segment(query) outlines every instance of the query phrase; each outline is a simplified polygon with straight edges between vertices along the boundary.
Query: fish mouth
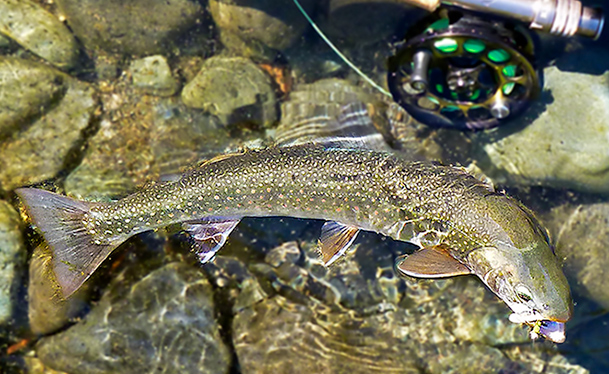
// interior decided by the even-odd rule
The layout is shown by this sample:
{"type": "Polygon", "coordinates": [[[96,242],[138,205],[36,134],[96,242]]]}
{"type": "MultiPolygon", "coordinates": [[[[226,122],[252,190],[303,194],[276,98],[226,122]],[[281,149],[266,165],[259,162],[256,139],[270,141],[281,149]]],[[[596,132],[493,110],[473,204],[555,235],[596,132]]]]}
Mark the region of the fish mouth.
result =
{"type": "Polygon", "coordinates": [[[529,313],[514,313],[510,315],[509,320],[514,323],[525,324],[531,328],[530,335],[531,339],[535,340],[541,337],[554,343],[562,343],[566,340],[565,325],[565,321],[559,321],[546,319],[540,314],[536,312],[529,313]]]}
{"type": "Polygon", "coordinates": [[[531,325],[530,338],[535,339],[540,336],[554,343],[563,343],[566,339],[565,327],[565,323],[545,320],[543,320],[531,325]]]}
{"type": "Polygon", "coordinates": [[[540,313],[536,312],[530,312],[526,313],[512,313],[509,317],[510,322],[519,324],[523,323],[527,323],[528,324],[540,321],[546,320],[540,313]]]}

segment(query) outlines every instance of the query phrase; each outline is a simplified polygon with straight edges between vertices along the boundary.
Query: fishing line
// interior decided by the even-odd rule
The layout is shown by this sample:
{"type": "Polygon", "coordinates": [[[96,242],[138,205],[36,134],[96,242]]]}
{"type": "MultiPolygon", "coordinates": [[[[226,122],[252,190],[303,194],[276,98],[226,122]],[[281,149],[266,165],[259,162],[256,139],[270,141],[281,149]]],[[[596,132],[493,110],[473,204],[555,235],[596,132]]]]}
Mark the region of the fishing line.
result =
{"type": "Polygon", "coordinates": [[[293,0],[294,3],[305,18],[308,22],[322,39],[343,61],[361,77],[367,82],[383,94],[387,96],[392,97],[391,93],[390,93],[370,78],[364,73],[345,56],[341,52],[326,36],[309,16],[301,5],[298,0],[293,0]]]}

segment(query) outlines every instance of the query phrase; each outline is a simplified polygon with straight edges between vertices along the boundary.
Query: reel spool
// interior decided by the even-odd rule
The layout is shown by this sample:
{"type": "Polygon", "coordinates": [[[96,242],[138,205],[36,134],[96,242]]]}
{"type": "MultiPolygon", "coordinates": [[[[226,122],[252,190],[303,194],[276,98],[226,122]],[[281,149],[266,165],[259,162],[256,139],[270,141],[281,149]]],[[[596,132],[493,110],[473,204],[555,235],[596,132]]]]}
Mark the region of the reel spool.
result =
{"type": "Polygon", "coordinates": [[[540,93],[540,76],[533,64],[534,44],[528,32],[522,27],[509,25],[503,22],[486,20],[468,14],[441,11],[434,14],[423,32],[400,43],[394,56],[388,60],[388,85],[394,100],[416,119],[421,122],[432,126],[474,130],[493,128],[522,113],[540,93]]]}

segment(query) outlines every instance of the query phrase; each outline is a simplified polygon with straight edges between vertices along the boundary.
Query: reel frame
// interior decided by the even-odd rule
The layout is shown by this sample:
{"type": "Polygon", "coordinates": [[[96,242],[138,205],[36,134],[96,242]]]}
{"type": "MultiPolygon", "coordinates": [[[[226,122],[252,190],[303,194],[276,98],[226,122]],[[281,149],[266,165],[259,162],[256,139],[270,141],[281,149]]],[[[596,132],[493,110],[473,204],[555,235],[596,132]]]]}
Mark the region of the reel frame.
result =
{"type": "Polygon", "coordinates": [[[523,26],[510,24],[502,20],[483,19],[472,14],[441,9],[412,29],[413,36],[396,45],[395,56],[388,58],[388,86],[395,101],[420,122],[436,127],[445,127],[466,130],[480,130],[496,127],[521,114],[539,94],[541,87],[541,71],[534,66],[535,44],[529,32],[523,26]],[[422,33],[414,34],[423,29],[422,33]]]}

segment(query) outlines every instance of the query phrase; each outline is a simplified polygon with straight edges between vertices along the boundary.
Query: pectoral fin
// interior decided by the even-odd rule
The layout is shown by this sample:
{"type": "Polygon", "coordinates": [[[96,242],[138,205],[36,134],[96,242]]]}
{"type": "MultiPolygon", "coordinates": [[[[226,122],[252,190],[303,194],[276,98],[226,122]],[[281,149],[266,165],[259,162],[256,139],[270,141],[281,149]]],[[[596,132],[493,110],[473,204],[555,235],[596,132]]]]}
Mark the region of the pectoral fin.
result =
{"type": "Polygon", "coordinates": [[[349,226],[335,222],[326,222],[323,226],[318,245],[321,253],[323,263],[328,266],[341,257],[354,241],[360,228],[349,226]]]}
{"type": "Polygon", "coordinates": [[[240,221],[240,219],[211,218],[204,221],[188,222],[182,225],[185,231],[187,231],[194,242],[193,250],[197,255],[201,263],[205,263],[211,260],[216,253],[225,243],[230,234],[240,221]]]}
{"type": "Polygon", "coordinates": [[[463,264],[451,256],[446,247],[440,245],[424,248],[412,254],[401,258],[396,261],[396,268],[402,273],[411,277],[424,278],[436,278],[449,277],[453,276],[471,274],[471,271],[463,264]]]}

